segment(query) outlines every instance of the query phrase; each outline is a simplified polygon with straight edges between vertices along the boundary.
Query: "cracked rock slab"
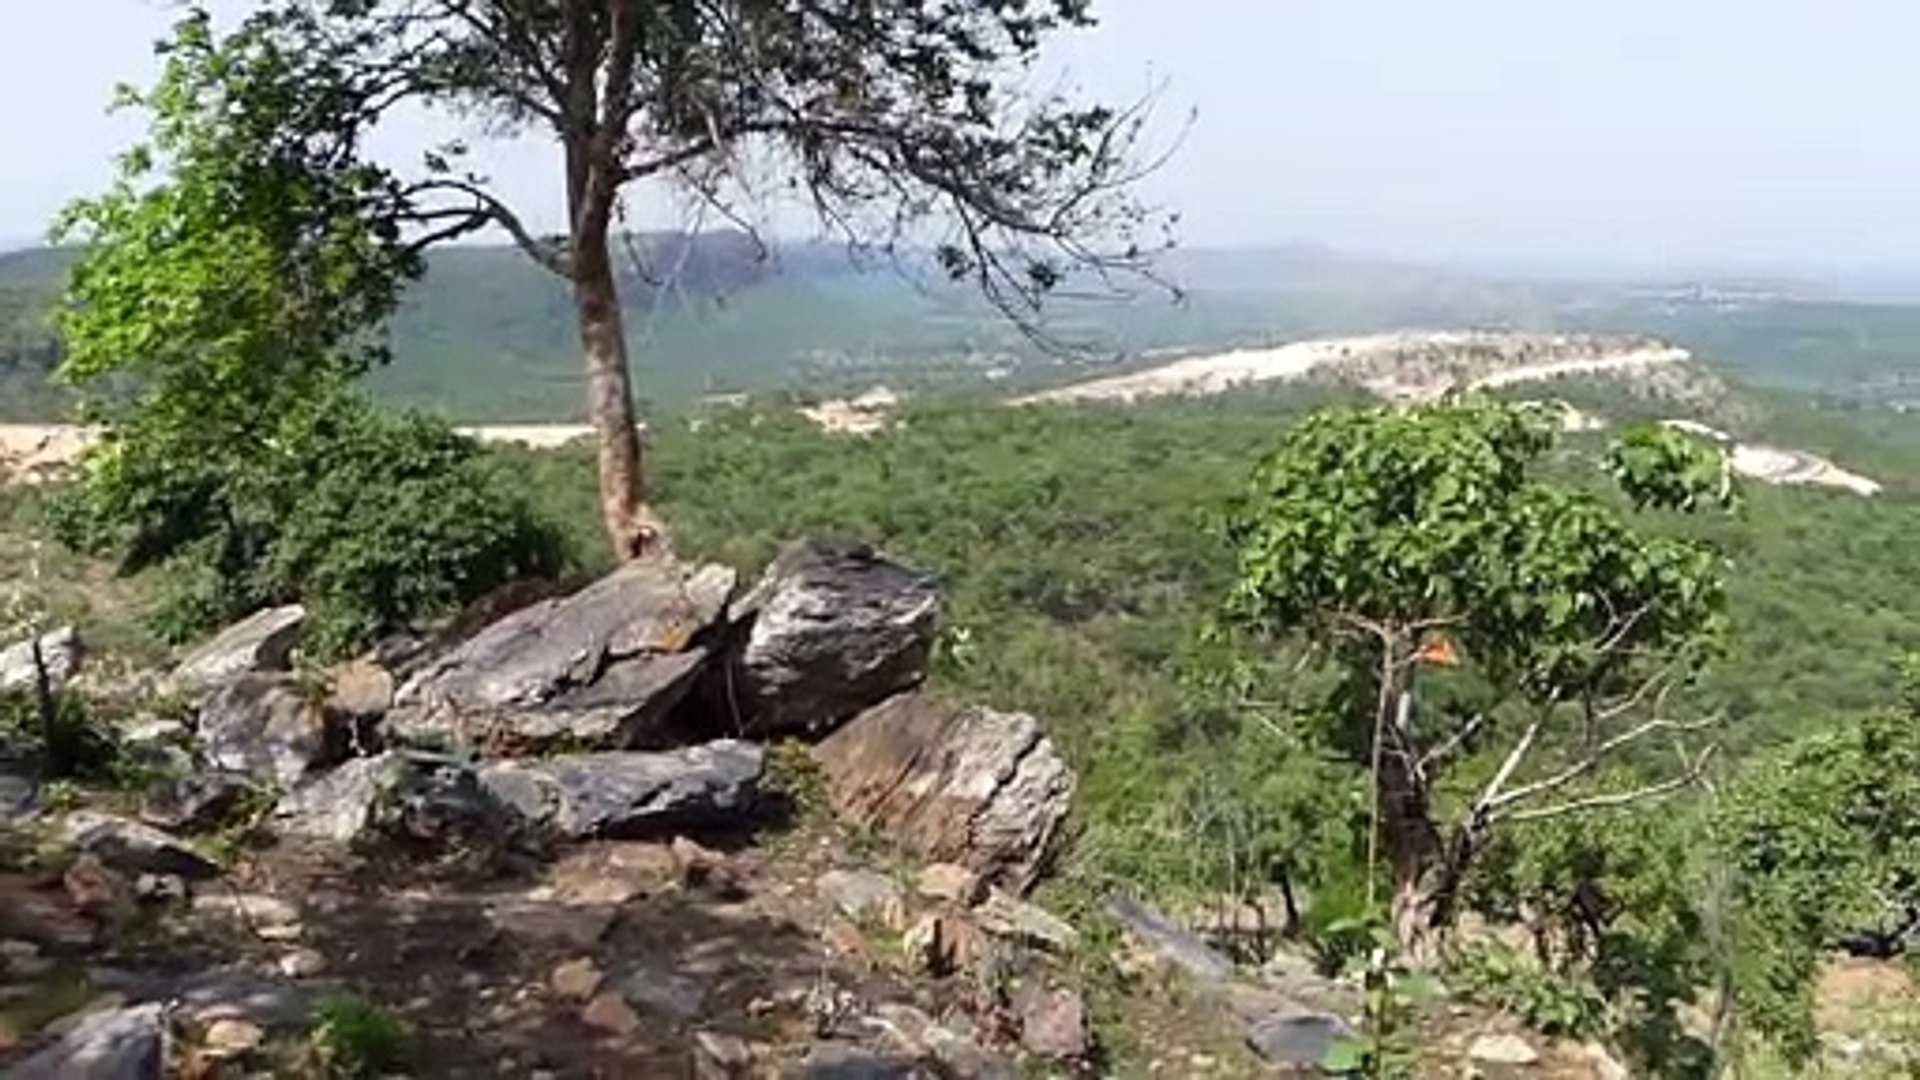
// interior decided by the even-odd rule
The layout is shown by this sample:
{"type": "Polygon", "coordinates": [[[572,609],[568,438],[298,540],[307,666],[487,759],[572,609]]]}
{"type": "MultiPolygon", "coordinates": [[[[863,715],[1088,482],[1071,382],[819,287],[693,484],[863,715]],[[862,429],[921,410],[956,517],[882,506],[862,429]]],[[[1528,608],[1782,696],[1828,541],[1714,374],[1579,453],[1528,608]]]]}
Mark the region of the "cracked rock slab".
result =
{"type": "Polygon", "coordinates": [[[661,558],[634,562],[572,595],[540,601],[498,620],[411,676],[396,693],[387,731],[403,741],[536,752],[567,746],[597,749],[627,749],[650,744],[673,709],[697,681],[708,651],[705,641],[717,625],[736,580],[734,570],[718,565],[695,566],[661,558]]]}
{"type": "Polygon", "coordinates": [[[837,813],[854,825],[886,834],[916,859],[964,865],[1019,896],[1027,893],[1049,866],[1075,791],[1075,777],[1032,715],[948,704],[921,693],[899,696],[858,716],[815,748],[837,813]]]}

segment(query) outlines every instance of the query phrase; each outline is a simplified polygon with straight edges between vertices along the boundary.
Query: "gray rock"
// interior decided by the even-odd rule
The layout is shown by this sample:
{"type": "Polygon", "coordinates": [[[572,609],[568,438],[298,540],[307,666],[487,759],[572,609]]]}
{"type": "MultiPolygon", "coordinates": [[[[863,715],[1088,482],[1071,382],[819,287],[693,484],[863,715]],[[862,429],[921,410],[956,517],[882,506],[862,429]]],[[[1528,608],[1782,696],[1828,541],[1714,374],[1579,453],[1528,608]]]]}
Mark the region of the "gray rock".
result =
{"type": "Polygon", "coordinates": [[[571,596],[537,602],[494,623],[414,673],[397,692],[387,731],[403,741],[539,752],[563,745],[624,750],[656,742],[670,712],[694,685],[708,650],[702,641],[716,625],[736,579],[733,570],[718,566],[695,567],[662,559],[636,561],[571,596]]]}
{"type": "Polygon", "coordinates": [[[23,763],[0,760],[0,824],[17,824],[37,816],[41,809],[39,785],[30,766],[23,763]]]}
{"type": "Polygon", "coordinates": [[[772,563],[756,586],[729,609],[731,647],[724,663],[709,680],[706,696],[717,712],[744,733],[756,735],[798,731],[824,732],[891,696],[923,682],[940,614],[940,593],[933,577],[887,560],[866,546],[809,541],[791,545],[772,563]]]}
{"type": "Polygon", "coordinates": [[[246,673],[289,670],[293,648],[298,644],[305,627],[307,615],[305,607],[296,604],[260,611],[227,628],[189,653],[174,669],[168,679],[169,686],[177,692],[191,694],[204,692],[246,673]]]}
{"type": "Polygon", "coordinates": [[[1298,1007],[1280,1010],[1243,1021],[1246,1044],[1263,1059],[1273,1064],[1300,1067],[1317,1066],[1336,1043],[1355,1037],[1353,1030],[1342,1018],[1298,1007]]]}
{"type": "Polygon", "coordinates": [[[832,870],[820,876],[815,883],[817,892],[847,916],[856,920],[870,920],[894,931],[904,929],[905,909],[901,890],[892,879],[871,870],[832,870]]]}
{"type": "Polygon", "coordinates": [[[811,1048],[795,1070],[787,1074],[798,1080],[915,1080],[927,1074],[916,1068],[914,1062],[896,1057],[880,1055],[860,1048],[838,1044],[823,1044],[811,1048]]]}
{"type": "Polygon", "coordinates": [[[223,684],[201,705],[198,714],[198,733],[207,757],[219,767],[282,786],[291,786],[310,773],[318,772],[346,760],[351,754],[351,734],[345,720],[310,701],[296,677],[274,673],[245,673],[223,684]]]}
{"type": "Polygon", "coordinates": [[[140,814],[143,820],[160,828],[194,832],[203,832],[218,828],[244,807],[257,790],[247,777],[218,770],[183,771],[161,779],[144,794],[140,814]]]}
{"type": "Polygon", "coordinates": [[[733,740],[723,740],[677,751],[653,753],[636,751],[565,755],[545,759],[494,763],[482,768],[479,779],[495,798],[561,839],[640,836],[678,829],[738,825],[753,811],[766,757],[761,746],[733,740]]]}
{"type": "Polygon", "coordinates": [[[907,1058],[937,1062],[940,1067],[939,1075],[957,1080],[1013,1080],[1018,1075],[1012,1067],[966,1035],[936,1022],[921,1009],[901,1003],[889,1003],[878,1006],[867,1024],[883,1032],[883,1045],[907,1058]]]}
{"type": "MultiPolygon", "coordinates": [[[[83,660],[83,646],[73,627],[61,627],[38,636],[41,663],[45,666],[50,689],[59,689],[78,672],[83,660]]],[[[34,639],[28,639],[0,648],[0,692],[29,691],[34,688],[38,677],[34,659],[34,639]]]]}
{"type": "Polygon", "coordinates": [[[1078,932],[1072,925],[1039,907],[996,889],[974,912],[974,917],[981,929],[997,936],[1057,953],[1067,952],[1077,947],[1080,941],[1078,932]]]}
{"type": "Polygon", "coordinates": [[[705,1010],[708,993],[707,987],[689,975],[674,971],[662,964],[642,963],[618,980],[618,989],[623,998],[636,1008],[679,1023],[686,1023],[699,1018],[705,1010]]]}
{"type": "Polygon", "coordinates": [[[959,863],[1017,894],[1028,892],[1051,864],[1072,800],[1076,780],[1034,718],[1025,714],[955,706],[916,694],[900,696],[860,715],[821,743],[814,752],[826,775],[831,801],[840,815],[854,825],[886,835],[919,860],[959,863]]]}
{"type": "Polygon", "coordinates": [[[1130,897],[1116,895],[1108,898],[1104,906],[1106,913],[1135,938],[1152,949],[1162,959],[1202,982],[1224,982],[1234,975],[1234,966],[1231,960],[1208,945],[1197,936],[1179,927],[1155,909],[1130,897]]]}
{"type": "Polygon", "coordinates": [[[531,841],[531,824],[516,807],[503,801],[470,765],[454,757],[407,751],[354,759],[289,791],[276,806],[273,818],[284,834],[351,844],[399,840],[441,847],[455,840],[479,840],[502,847],[531,841]]]}
{"type": "Polygon", "coordinates": [[[1028,1051],[1041,1057],[1064,1061],[1087,1059],[1092,1050],[1092,1030],[1085,1001],[1077,991],[1063,987],[1047,991],[1035,990],[1024,995],[1019,1003],[1021,1030],[1021,1045],[1028,1051]]]}
{"type": "Polygon", "coordinates": [[[104,1011],[83,1019],[56,1042],[15,1065],[5,1074],[13,1080],[161,1080],[166,1053],[166,1016],[164,1007],[156,1003],[104,1011]]]}
{"type": "Polygon", "coordinates": [[[183,841],[155,827],[136,821],[96,811],[74,811],[61,820],[61,829],[67,843],[78,850],[94,855],[107,867],[129,875],[144,874],[174,875],[191,880],[205,880],[220,876],[221,868],[183,841]]]}

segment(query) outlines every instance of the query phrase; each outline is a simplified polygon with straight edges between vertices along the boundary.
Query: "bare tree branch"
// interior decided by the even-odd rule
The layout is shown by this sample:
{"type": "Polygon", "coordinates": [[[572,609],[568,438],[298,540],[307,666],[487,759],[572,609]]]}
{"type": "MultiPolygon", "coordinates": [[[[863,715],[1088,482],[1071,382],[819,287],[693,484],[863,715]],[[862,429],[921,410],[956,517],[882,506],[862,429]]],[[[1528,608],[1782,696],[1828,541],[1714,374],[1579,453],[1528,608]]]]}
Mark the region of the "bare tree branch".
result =
{"type": "Polygon", "coordinates": [[[1678,721],[1659,718],[1651,719],[1611,738],[1560,771],[1546,778],[1503,792],[1491,787],[1492,795],[1483,795],[1479,805],[1489,815],[1519,801],[1560,788],[1589,773],[1611,754],[1650,735],[1661,732],[1687,732],[1703,730],[1717,724],[1718,717],[1694,721],[1678,721]]]}
{"type": "Polygon", "coordinates": [[[1536,821],[1589,810],[1623,806],[1660,798],[1678,791],[1699,781],[1705,772],[1708,761],[1713,757],[1716,748],[1710,746],[1681,774],[1662,782],[1630,790],[1596,795],[1550,806],[1512,811],[1504,817],[1515,822],[1536,821]]]}
{"type": "Polygon", "coordinates": [[[418,182],[403,189],[402,196],[409,199],[440,192],[459,194],[474,200],[475,206],[467,211],[480,219],[476,228],[489,224],[500,226],[520,249],[549,271],[563,278],[570,278],[572,273],[568,255],[556,245],[533,236],[516,215],[506,204],[476,184],[451,178],[438,178],[418,182]]]}

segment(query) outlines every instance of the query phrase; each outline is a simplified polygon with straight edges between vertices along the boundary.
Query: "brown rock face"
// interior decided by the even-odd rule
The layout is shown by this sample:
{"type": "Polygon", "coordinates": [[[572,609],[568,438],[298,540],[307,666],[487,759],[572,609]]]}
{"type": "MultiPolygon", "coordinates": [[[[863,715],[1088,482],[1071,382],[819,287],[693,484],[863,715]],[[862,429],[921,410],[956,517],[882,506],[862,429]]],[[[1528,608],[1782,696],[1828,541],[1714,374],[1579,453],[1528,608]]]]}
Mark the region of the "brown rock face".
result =
{"type": "Polygon", "coordinates": [[[815,748],[836,810],[849,822],[884,833],[917,859],[963,864],[1018,895],[1026,893],[1047,869],[1075,789],[1075,777],[1030,715],[951,705],[917,694],[897,697],[859,716],[815,748]]]}

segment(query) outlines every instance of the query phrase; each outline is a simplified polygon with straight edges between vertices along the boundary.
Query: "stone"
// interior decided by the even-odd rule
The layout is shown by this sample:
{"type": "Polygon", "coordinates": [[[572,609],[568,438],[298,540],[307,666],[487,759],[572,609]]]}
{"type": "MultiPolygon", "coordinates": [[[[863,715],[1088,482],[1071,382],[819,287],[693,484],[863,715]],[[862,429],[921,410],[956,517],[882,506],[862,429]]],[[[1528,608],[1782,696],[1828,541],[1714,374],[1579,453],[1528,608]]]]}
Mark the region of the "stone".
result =
{"type": "Polygon", "coordinates": [[[627,1002],[654,1015],[677,1022],[686,1023],[697,1019],[704,1013],[708,992],[707,987],[698,980],[663,963],[643,961],[632,966],[619,980],[618,989],[627,1002]]]}
{"type": "Polygon", "coordinates": [[[1285,996],[1243,989],[1229,995],[1230,1010],[1238,1019],[1247,1045],[1263,1059],[1273,1064],[1294,1067],[1316,1067],[1335,1044],[1355,1037],[1353,1029],[1340,1017],[1306,1007],[1285,996]]]}
{"type": "Polygon", "coordinates": [[[198,734],[208,759],[221,768],[280,786],[292,786],[311,773],[321,772],[348,759],[353,751],[348,723],[312,702],[296,677],[278,673],[245,673],[219,686],[202,705],[198,713],[198,734]]]}
{"type": "Polygon", "coordinates": [[[904,928],[906,913],[899,887],[890,877],[868,870],[833,870],[819,876],[815,884],[816,892],[849,918],[896,932],[904,928]]]}
{"type": "Polygon", "coordinates": [[[325,704],[327,712],[353,720],[368,720],[383,717],[392,706],[396,688],[395,678],[387,668],[371,659],[361,658],[334,667],[330,674],[331,689],[325,704]]]}
{"type": "Polygon", "coordinates": [[[141,874],[135,879],[133,887],[134,894],[141,903],[162,905],[184,901],[188,895],[187,885],[180,877],[173,875],[141,874]]]}
{"type": "Polygon", "coordinates": [[[0,649],[0,693],[33,690],[39,677],[34,658],[34,643],[38,643],[41,664],[45,669],[50,689],[59,689],[77,674],[83,661],[84,651],[81,640],[73,627],[60,627],[34,638],[12,643],[0,649]]]}
{"type": "Polygon", "coordinates": [[[305,946],[290,951],[280,956],[276,962],[276,968],[284,976],[291,979],[308,979],[323,974],[328,966],[325,956],[317,950],[305,946]]]}
{"type": "Polygon", "coordinates": [[[261,611],[223,630],[213,638],[194,649],[174,667],[167,681],[169,688],[179,693],[198,694],[217,687],[244,674],[259,672],[283,672],[291,668],[291,656],[304,631],[307,615],[305,608],[296,604],[261,611]]]}
{"type": "Polygon", "coordinates": [[[604,975],[590,957],[583,957],[558,965],[549,976],[549,986],[557,996],[571,1000],[585,1001],[592,998],[604,982],[604,975]]]}
{"type": "Polygon", "coordinates": [[[855,718],[816,747],[815,756],[825,773],[830,801],[839,815],[853,825],[886,836],[919,860],[957,863],[977,871],[986,880],[1024,895],[1051,866],[1075,790],[1075,778],[1032,716],[951,705],[921,694],[899,696],[855,718]]]}
{"type": "Polygon", "coordinates": [[[39,977],[52,968],[53,962],[42,954],[40,947],[32,942],[21,940],[2,940],[0,944],[0,971],[17,978],[30,979],[39,977]]]}
{"type": "Polygon", "coordinates": [[[1155,909],[1131,897],[1116,895],[1108,898],[1103,909],[1134,938],[1153,951],[1159,960],[1206,984],[1222,982],[1232,977],[1235,968],[1231,960],[1208,945],[1196,935],[1182,929],[1155,909]]]}
{"type": "Polygon", "coordinates": [[[976,872],[969,868],[951,863],[933,863],[922,868],[916,878],[916,891],[924,898],[972,907],[985,898],[986,884],[976,872]]]}
{"type": "Polygon", "coordinates": [[[445,756],[399,750],[368,758],[355,758],[292,789],[275,805],[274,821],[283,834],[348,844],[400,841],[445,848],[458,839],[497,847],[529,842],[533,824],[467,763],[445,756]]]}
{"type": "Polygon", "coordinates": [[[196,915],[239,922],[255,930],[264,927],[297,925],[301,918],[300,910],[293,904],[280,898],[266,895],[223,891],[207,891],[194,896],[190,908],[196,915]]]}
{"type": "Polygon", "coordinates": [[[940,1067],[937,1074],[957,1080],[1013,1080],[1017,1074],[1003,1061],[994,1056],[969,1037],[936,1022],[921,1009],[902,1003],[886,1003],[877,1007],[867,1024],[882,1031],[889,1047],[906,1057],[937,1062],[940,1067]]]}
{"type": "Polygon", "coordinates": [[[202,1051],[213,1060],[229,1060],[245,1056],[261,1046],[266,1038],[266,1032],[259,1026],[242,1019],[220,1018],[210,1024],[200,1040],[202,1051]]]}
{"type": "Polygon", "coordinates": [[[12,1066],[6,1074],[11,1080],[159,1080],[163,1075],[167,1044],[166,1015],[164,1005],[154,1003],[109,1009],[85,1016],[51,1045],[12,1066]]]}
{"type": "Polygon", "coordinates": [[[792,1073],[783,1074],[798,1080],[915,1080],[920,1074],[912,1060],[880,1055],[860,1048],[841,1044],[822,1044],[811,1047],[792,1073]]]}
{"type": "Polygon", "coordinates": [[[605,937],[619,911],[614,905],[569,905],[531,897],[517,897],[489,904],[485,911],[488,922],[502,933],[528,943],[562,946],[573,949],[589,949],[605,937]]]}
{"type": "Polygon", "coordinates": [[[1469,1059],[1483,1064],[1524,1067],[1536,1064],[1540,1061],[1539,1052],[1520,1036],[1510,1033],[1488,1033],[1476,1037],[1470,1045],[1467,1052],[1469,1059]]]}
{"type": "Polygon", "coordinates": [[[712,850],[685,836],[675,836],[671,842],[669,850],[676,867],[680,885],[722,902],[732,903],[746,899],[751,894],[737,863],[721,853],[712,850]]]}
{"type": "Polygon", "coordinates": [[[902,936],[902,949],[912,969],[919,973],[939,978],[971,969],[984,950],[980,930],[967,920],[950,914],[937,912],[925,915],[902,936]]]}
{"type": "Polygon", "coordinates": [[[940,615],[940,593],[933,577],[890,561],[866,545],[805,541],[784,548],[751,591],[729,607],[728,653],[708,679],[704,693],[714,714],[726,717],[733,730],[756,736],[786,733],[824,733],[867,708],[923,682],[940,615]]]}
{"type": "Polygon", "coordinates": [[[1592,1080],[1631,1080],[1632,1072],[1605,1046],[1596,1042],[1591,1042],[1582,1045],[1579,1049],[1579,1056],[1589,1062],[1592,1080]]]}
{"type": "Polygon", "coordinates": [[[735,1080],[747,1074],[754,1062],[754,1052],[749,1043],[736,1036],[706,1031],[695,1033],[694,1071],[696,1080],[735,1080]]]}
{"type": "Polygon", "coordinates": [[[736,740],[722,740],[670,752],[611,752],[561,755],[537,760],[500,762],[484,766],[479,773],[482,784],[544,831],[566,840],[645,837],[688,828],[724,828],[742,825],[754,809],[765,764],[764,748],[736,740]]]}
{"type": "Polygon", "coordinates": [[[1079,946],[1080,934],[1072,925],[1035,905],[995,889],[973,914],[981,929],[997,936],[1059,953],[1069,952],[1079,946]]]}
{"type": "Polygon", "coordinates": [[[182,1015],[197,1024],[211,1024],[220,1019],[238,1019],[272,1030],[302,1029],[310,1022],[313,1002],[307,990],[271,975],[235,965],[211,969],[183,981],[156,976],[150,986],[130,988],[137,997],[167,1000],[175,1004],[182,1015]]]}
{"type": "Polygon", "coordinates": [[[1038,991],[1024,995],[1019,1004],[1022,1047],[1035,1055],[1061,1061],[1075,1061],[1087,1058],[1092,1053],[1092,1030],[1085,1001],[1077,991],[1063,987],[1047,991],[1038,991]]]}
{"type": "Polygon", "coordinates": [[[83,853],[72,861],[63,873],[62,884],[75,909],[90,917],[109,922],[120,922],[132,915],[136,905],[136,898],[133,885],[125,875],[108,868],[98,855],[83,853]]]}
{"type": "Polygon", "coordinates": [[[157,827],[188,832],[206,832],[219,828],[238,814],[260,790],[246,776],[218,769],[197,769],[164,777],[143,793],[140,809],[141,820],[157,827]]]}
{"type": "Polygon", "coordinates": [[[590,1027],[615,1036],[631,1036],[641,1029],[643,1022],[639,1016],[618,993],[610,990],[596,995],[581,1012],[581,1020],[590,1027]]]}
{"type": "Polygon", "coordinates": [[[733,570],[716,565],[694,566],[663,558],[636,560],[575,594],[539,601],[505,616],[419,669],[398,690],[386,724],[390,736],[406,741],[481,747],[509,752],[540,753],[563,747],[616,750],[662,745],[669,715],[695,684],[709,650],[704,642],[715,630],[736,580],[733,570]]]}
{"type": "Polygon", "coordinates": [[[185,842],[160,829],[130,819],[95,811],[73,811],[62,820],[61,830],[67,843],[78,850],[95,855],[108,867],[124,874],[171,874],[190,880],[207,880],[221,875],[221,868],[185,842]]]}

